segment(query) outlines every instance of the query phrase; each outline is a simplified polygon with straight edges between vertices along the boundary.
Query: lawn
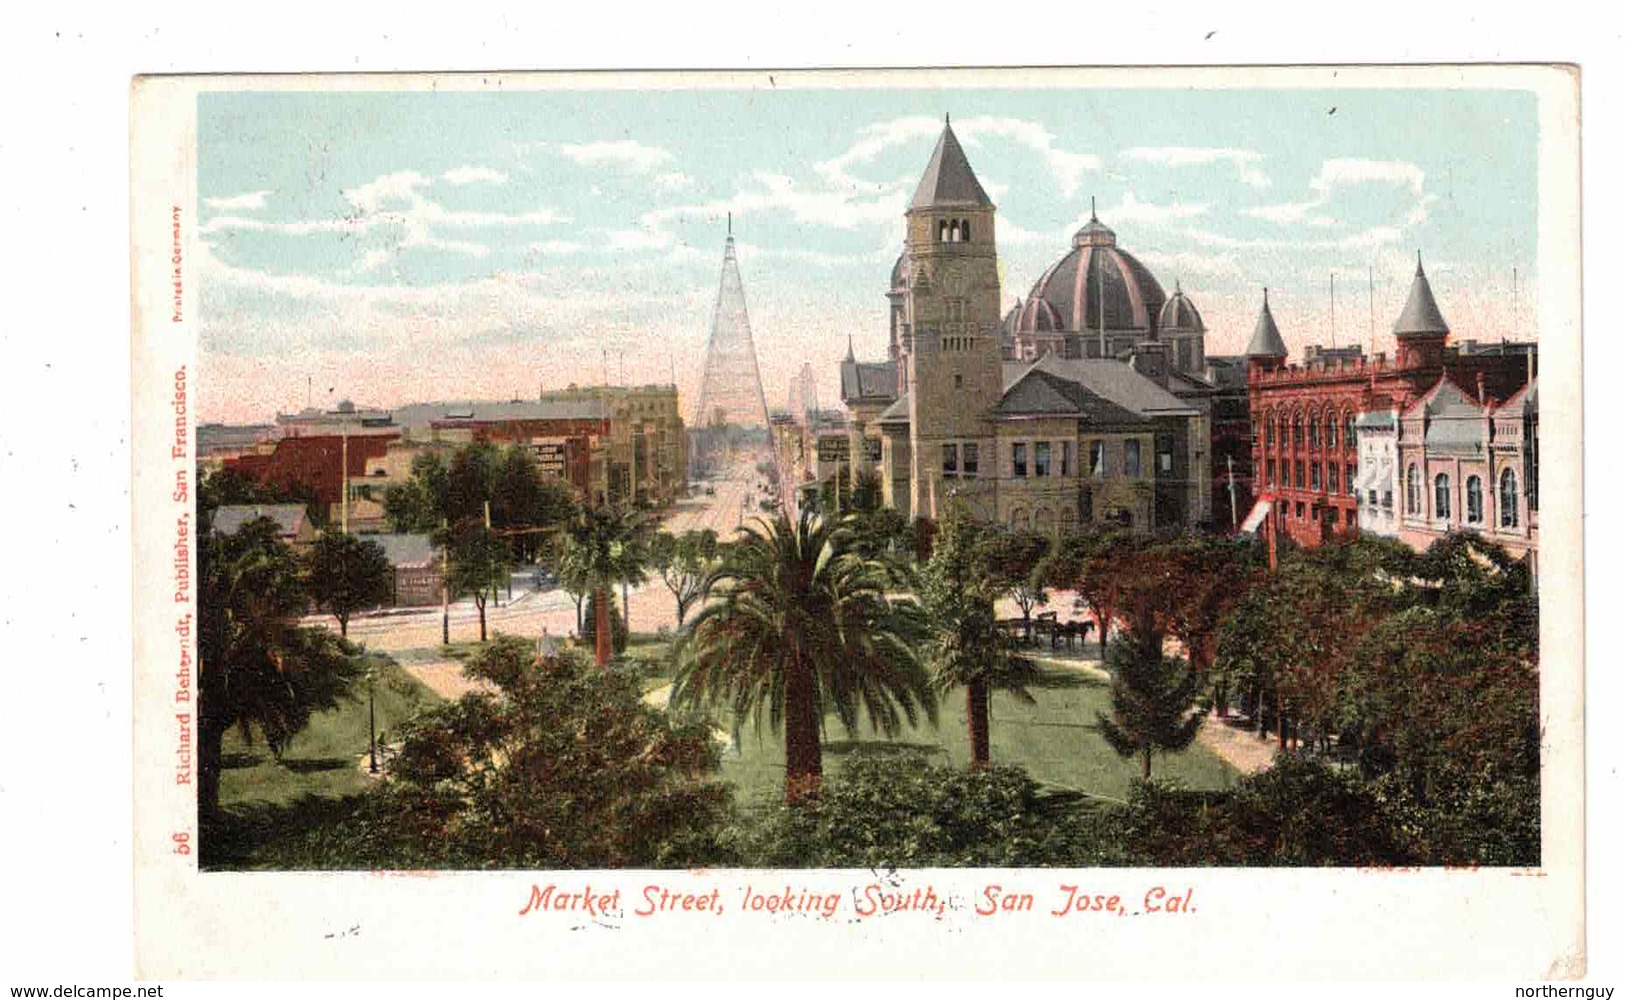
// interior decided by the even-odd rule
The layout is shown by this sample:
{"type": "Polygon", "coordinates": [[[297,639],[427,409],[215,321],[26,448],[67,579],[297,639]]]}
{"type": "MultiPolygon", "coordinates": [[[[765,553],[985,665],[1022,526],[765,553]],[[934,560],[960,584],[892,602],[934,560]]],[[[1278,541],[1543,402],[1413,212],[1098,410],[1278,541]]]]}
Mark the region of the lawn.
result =
{"type": "MultiPolygon", "coordinates": [[[[1031,689],[1035,704],[1027,704],[1008,694],[995,694],[991,707],[991,755],[994,763],[1020,765],[1035,779],[1051,787],[1079,791],[1095,798],[1121,802],[1140,773],[1140,761],[1119,758],[1096,729],[1096,712],[1110,712],[1110,688],[1105,680],[1074,665],[1062,666],[1044,664],[1045,685],[1031,689]]],[[[942,699],[936,728],[925,720],[889,741],[863,722],[855,739],[847,734],[833,716],[826,719],[824,757],[826,772],[838,770],[841,760],[853,752],[922,754],[934,763],[964,767],[971,761],[963,692],[956,689],[942,699]]],[[[724,753],[723,776],[737,786],[743,803],[775,800],[782,796],[784,775],[783,736],[746,720],[738,735],[739,749],[724,753]]],[[[1232,788],[1240,775],[1205,747],[1196,744],[1179,754],[1160,754],[1153,760],[1153,777],[1177,780],[1193,790],[1232,788]]]]}
{"type": "MultiPolygon", "coordinates": [[[[296,734],[279,760],[259,738],[249,745],[235,729],[226,735],[223,746],[224,764],[221,785],[221,805],[227,809],[242,805],[285,805],[310,795],[334,799],[364,791],[371,781],[362,762],[368,751],[369,729],[367,688],[365,682],[358,686],[359,698],[313,716],[308,727],[296,734]]],[[[396,725],[441,700],[386,656],[372,654],[375,670],[375,701],[378,730],[385,735],[396,725]]]]}

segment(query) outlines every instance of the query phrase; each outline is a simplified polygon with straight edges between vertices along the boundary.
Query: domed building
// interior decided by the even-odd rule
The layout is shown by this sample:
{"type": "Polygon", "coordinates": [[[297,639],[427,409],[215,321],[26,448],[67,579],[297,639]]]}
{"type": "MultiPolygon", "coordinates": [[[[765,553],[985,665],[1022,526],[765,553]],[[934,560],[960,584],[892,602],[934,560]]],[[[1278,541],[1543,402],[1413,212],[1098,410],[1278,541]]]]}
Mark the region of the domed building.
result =
{"type": "Polygon", "coordinates": [[[1050,353],[1064,359],[1126,357],[1136,345],[1157,341],[1167,342],[1170,365],[1179,372],[1200,377],[1206,361],[1203,340],[1205,329],[1195,305],[1178,288],[1171,299],[1151,271],[1133,255],[1118,245],[1116,232],[1100,221],[1092,206],[1090,221],[1073,236],[1071,250],[1043,272],[1028,294],[1005,317],[1003,327],[1007,356],[1012,360],[1033,360],[1050,353]]]}

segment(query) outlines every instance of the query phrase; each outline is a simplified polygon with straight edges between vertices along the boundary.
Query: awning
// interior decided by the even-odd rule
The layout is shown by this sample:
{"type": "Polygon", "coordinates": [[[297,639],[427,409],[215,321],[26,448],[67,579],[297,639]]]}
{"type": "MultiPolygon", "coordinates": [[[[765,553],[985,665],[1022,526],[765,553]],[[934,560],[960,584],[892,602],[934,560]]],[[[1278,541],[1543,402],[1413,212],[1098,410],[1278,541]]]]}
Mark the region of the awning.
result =
{"type": "Polygon", "coordinates": [[[1270,514],[1273,504],[1273,499],[1268,498],[1257,501],[1238,530],[1238,534],[1252,534],[1256,532],[1270,514]]]}

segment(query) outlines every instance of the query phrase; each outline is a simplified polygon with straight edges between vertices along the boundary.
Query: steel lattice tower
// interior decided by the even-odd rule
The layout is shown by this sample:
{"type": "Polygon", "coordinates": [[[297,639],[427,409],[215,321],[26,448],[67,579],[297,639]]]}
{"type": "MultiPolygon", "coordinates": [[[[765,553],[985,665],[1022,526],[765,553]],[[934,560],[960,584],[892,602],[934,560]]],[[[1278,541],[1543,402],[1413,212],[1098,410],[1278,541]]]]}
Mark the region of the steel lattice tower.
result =
{"type": "Polygon", "coordinates": [[[767,427],[767,413],[731,228],[726,241],[718,297],[706,355],[699,400],[690,427],[701,428],[725,425],[762,428],[767,427]]]}

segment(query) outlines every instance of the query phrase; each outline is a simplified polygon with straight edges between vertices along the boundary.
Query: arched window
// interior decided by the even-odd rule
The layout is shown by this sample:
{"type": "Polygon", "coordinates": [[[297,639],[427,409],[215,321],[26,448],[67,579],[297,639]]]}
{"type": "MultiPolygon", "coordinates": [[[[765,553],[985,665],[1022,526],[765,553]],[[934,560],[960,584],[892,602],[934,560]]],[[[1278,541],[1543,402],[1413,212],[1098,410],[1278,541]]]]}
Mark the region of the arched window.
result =
{"type": "Polygon", "coordinates": [[[1517,476],[1511,468],[1503,469],[1499,483],[1499,495],[1500,527],[1505,528],[1516,528],[1519,523],[1519,502],[1517,476]]]}
{"type": "Polygon", "coordinates": [[[1434,478],[1434,517],[1438,519],[1449,519],[1451,515],[1450,492],[1449,478],[1447,474],[1439,473],[1434,478]]]}
{"type": "Polygon", "coordinates": [[[1276,441],[1275,422],[1273,416],[1266,414],[1264,418],[1264,429],[1265,443],[1266,447],[1274,447],[1276,441]]]}
{"type": "Polygon", "coordinates": [[[1288,420],[1287,416],[1283,414],[1278,418],[1278,426],[1280,446],[1284,449],[1289,445],[1288,426],[1288,420]]]}
{"type": "Polygon", "coordinates": [[[1476,476],[1469,476],[1466,482],[1466,519],[1469,524],[1482,524],[1484,519],[1482,485],[1480,477],[1476,476]]]}
{"type": "Polygon", "coordinates": [[[1293,416],[1292,429],[1292,443],[1295,448],[1301,448],[1304,441],[1304,433],[1303,420],[1301,414],[1297,414],[1293,416]]]}
{"type": "Polygon", "coordinates": [[[1320,445],[1320,423],[1318,415],[1311,414],[1309,419],[1308,428],[1308,441],[1310,449],[1318,449],[1320,445]]]}
{"type": "Polygon", "coordinates": [[[1326,420],[1326,445],[1328,449],[1336,449],[1338,445],[1338,433],[1335,413],[1328,412],[1326,420]]]}
{"type": "Polygon", "coordinates": [[[1407,468],[1405,488],[1406,504],[1406,513],[1410,515],[1420,515],[1421,501],[1421,489],[1419,473],[1416,465],[1412,464],[1407,468]]]}
{"type": "Polygon", "coordinates": [[[961,239],[966,242],[969,242],[971,238],[971,225],[970,220],[961,220],[961,239]]]}
{"type": "Polygon", "coordinates": [[[945,220],[939,220],[939,227],[938,238],[939,242],[947,242],[949,239],[949,223],[945,220]]]}
{"type": "Polygon", "coordinates": [[[1051,511],[1046,507],[1040,507],[1033,513],[1033,531],[1044,534],[1050,534],[1053,528],[1053,524],[1051,511]]]}
{"type": "Polygon", "coordinates": [[[1355,415],[1351,412],[1345,412],[1343,418],[1343,427],[1344,447],[1352,449],[1356,446],[1357,438],[1355,426],[1355,415]]]}

